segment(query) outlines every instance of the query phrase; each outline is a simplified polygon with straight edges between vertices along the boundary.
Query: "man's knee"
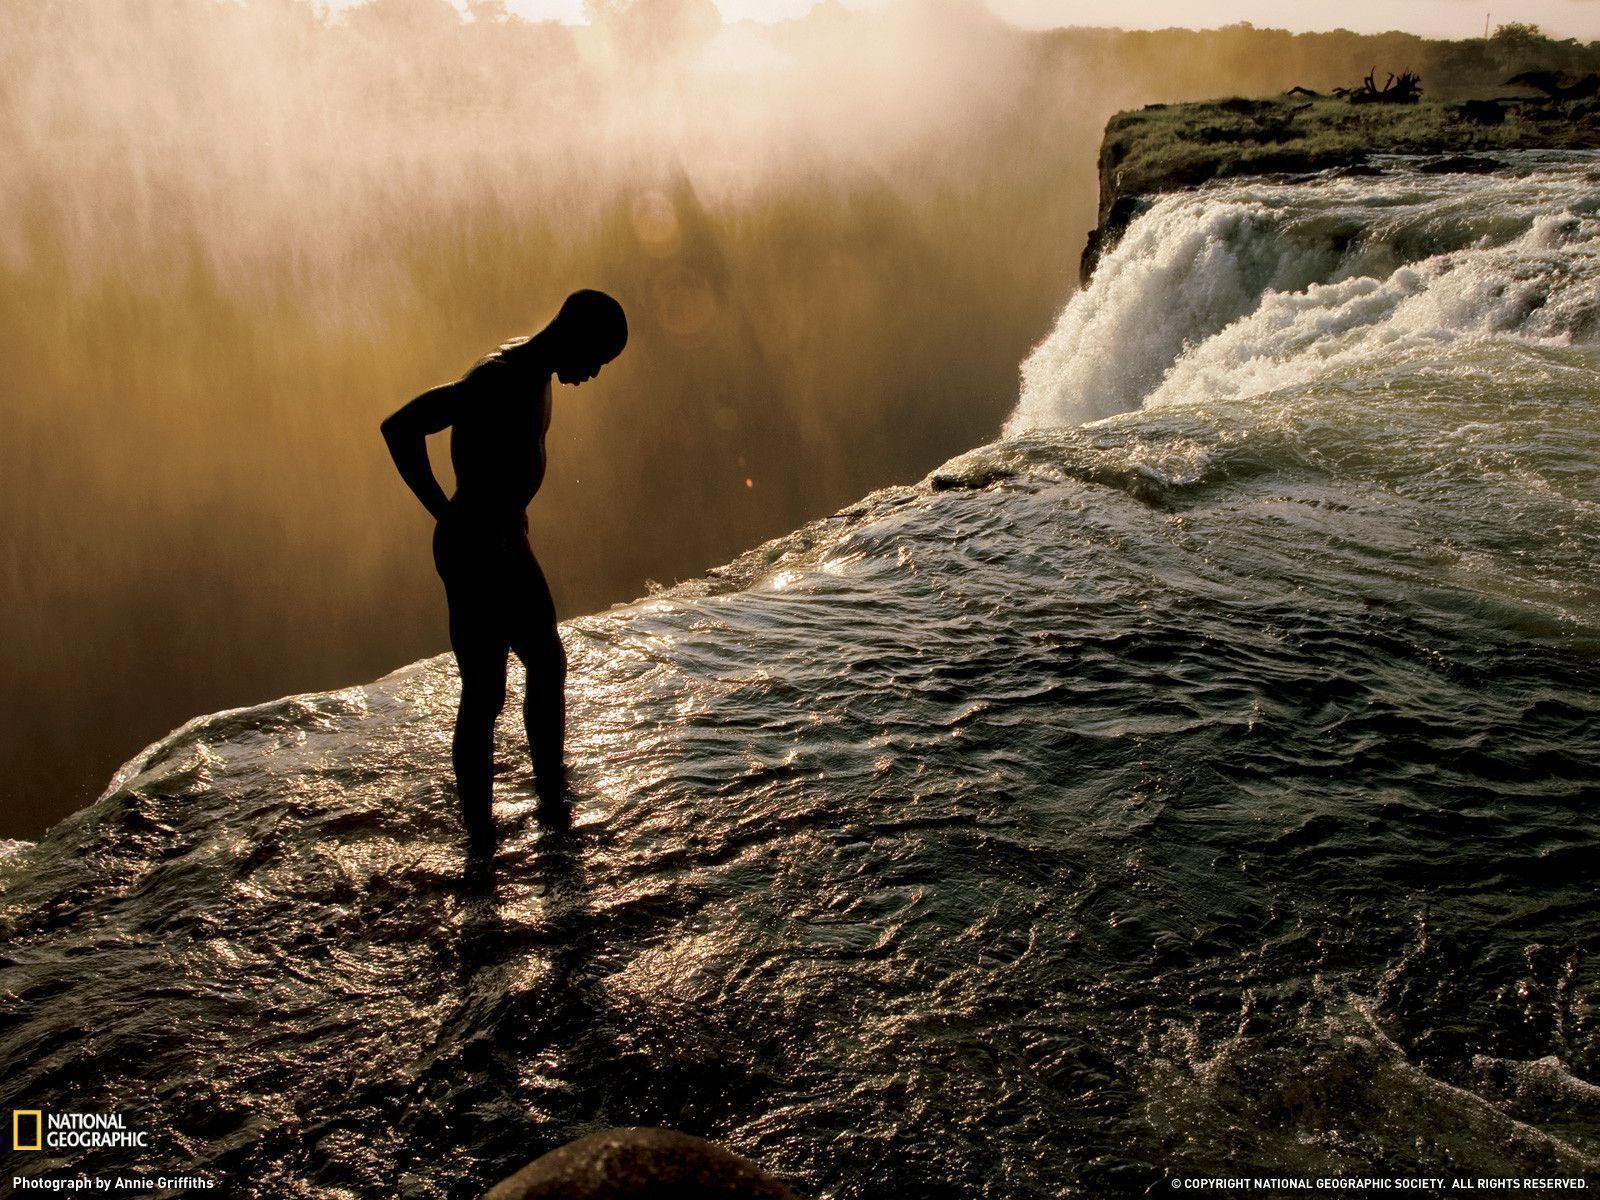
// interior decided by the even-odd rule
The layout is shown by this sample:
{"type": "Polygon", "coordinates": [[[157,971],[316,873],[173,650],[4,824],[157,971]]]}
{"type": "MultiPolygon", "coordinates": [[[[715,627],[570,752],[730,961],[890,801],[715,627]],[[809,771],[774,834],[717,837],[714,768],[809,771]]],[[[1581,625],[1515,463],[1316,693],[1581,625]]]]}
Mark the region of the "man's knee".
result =
{"type": "Polygon", "coordinates": [[[485,721],[492,723],[503,710],[505,703],[505,688],[503,680],[497,683],[492,681],[476,682],[464,682],[460,698],[459,717],[462,724],[469,724],[485,721]]]}
{"type": "Polygon", "coordinates": [[[530,676],[565,678],[567,663],[565,652],[559,637],[552,631],[549,636],[536,638],[526,646],[523,655],[524,665],[530,676]]]}

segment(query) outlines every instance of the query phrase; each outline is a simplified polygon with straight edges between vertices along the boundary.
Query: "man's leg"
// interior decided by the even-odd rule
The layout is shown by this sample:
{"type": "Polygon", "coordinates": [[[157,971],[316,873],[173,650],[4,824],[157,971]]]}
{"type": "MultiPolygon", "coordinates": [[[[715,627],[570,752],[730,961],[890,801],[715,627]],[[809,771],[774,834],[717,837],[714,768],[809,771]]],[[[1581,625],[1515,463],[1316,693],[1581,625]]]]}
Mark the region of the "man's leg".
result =
{"type": "Polygon", "coordinates": [[[566,657],[556,629],[553,624],[546,634],[534,637],[519,653],[526,669],[527,678],[523,710],[524,723],[534,767],[537,791],[542,803],[549,805],[564,802],[565,788],[564,750],[566,657]]]}
{"type": "Polygon", "coordinates": [[[524,568],[521,612],[524,621],[512,645],[526,669],[524,724],[535,773],[536,789],[543,806],[555,808],[566,803],[564,758],[566,658],[557,627],[554,607],[544,576],[530,550],[524,568]]]}
{"type": "Polygon", "coordinates": [[[468,836],[469,853],[474,857],[492,858],[495,843],[492,807],[493,750],[496,719],[504,708],[507,648],[504,642],[480,629],[472,630],[469,622],[451,619],[451,639],[461,679],[461,693],[452,746],[453,765],[464,825],[468,836]]]}

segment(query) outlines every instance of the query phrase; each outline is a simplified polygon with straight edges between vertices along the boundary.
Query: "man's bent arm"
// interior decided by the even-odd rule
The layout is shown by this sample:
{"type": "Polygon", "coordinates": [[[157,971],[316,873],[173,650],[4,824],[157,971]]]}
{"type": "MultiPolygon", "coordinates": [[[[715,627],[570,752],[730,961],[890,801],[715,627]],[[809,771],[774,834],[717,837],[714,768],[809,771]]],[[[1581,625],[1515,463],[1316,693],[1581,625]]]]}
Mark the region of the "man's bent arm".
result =
{"type": "Polygon", "coordinates": [[[398,471],[404,481],[436,521],[444,519],[448,508],[448,500],[434,473],[428,454],[426,437],[450,427],[455,418],[455,385],[444,385],[424,393],[411,401],[382,422],[380,428],[398,471]]]}

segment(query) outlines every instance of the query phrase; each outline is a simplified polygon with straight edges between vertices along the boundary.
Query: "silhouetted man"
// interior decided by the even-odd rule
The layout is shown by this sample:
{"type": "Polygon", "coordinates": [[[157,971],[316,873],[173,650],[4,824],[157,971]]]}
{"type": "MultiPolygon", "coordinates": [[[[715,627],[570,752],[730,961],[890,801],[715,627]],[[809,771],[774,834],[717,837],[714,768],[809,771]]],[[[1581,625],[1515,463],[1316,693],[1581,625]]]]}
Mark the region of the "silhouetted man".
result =
{"type": "Polygon", "coordinates": [[[535,336],[507,343],[474,366],[462,379],[422,394],[382,422],[382,432],[400,475],[437,522],[433,542],[434,560],[447,592],[451,644],[459,667],[462,689],[453,742],[453,764],[472,868],[483,871],[493,857],[492,777],[494,727],[505,700],[507,654],[514,650],[527,670],[524,717],[542,816],[559,821],[567,814],[564,778],[565,659],[549,589],[528,541],[526,509],[546,473],[544,438],[552,417],[551,375],[572,386],[594,378],[627,344],[627,324],[621,305],[604,293],[585,289],[569,296],[552,322],[535,336]],[[457,491],[447,498],[432,469],[425,437],[449,428],[457,491]]]}

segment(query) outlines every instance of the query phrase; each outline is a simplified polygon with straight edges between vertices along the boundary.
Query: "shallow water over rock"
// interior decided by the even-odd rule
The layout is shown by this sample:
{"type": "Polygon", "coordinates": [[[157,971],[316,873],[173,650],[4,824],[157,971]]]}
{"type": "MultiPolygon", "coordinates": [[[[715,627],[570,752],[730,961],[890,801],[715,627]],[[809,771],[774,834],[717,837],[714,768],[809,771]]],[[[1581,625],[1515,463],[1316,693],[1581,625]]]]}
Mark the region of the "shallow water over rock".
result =
{"type": "Polygon", "coordinates": [[[1080,429],[1038,429],[962,456],[917,487],[885,490],[690,585],[567,626],[577,815],[571,830],[542,828],[509,716],[500,741],[498,890],[464,894],[447,762],[454,671],[433,659],[363,687],[200,718],[128,765],[101,800],[0,864],[0,1106],[128,1111],[161,1149],[33,1160],[28,1169],[187,1166],[257,1196],[471,1196],[538,1153],[604,1125],[663,1124],[719,1140],[814,1196],[1044,1197],[1135,1193],[1175,1173],[1397,1171],[1567,1175],[1600,1169],[1600,1034],[1595,1017],[1600,771],[1600,396],[1590,344],[1516,330],[1362,356],[1261,392],[1175,398],[1080,429]]]}

